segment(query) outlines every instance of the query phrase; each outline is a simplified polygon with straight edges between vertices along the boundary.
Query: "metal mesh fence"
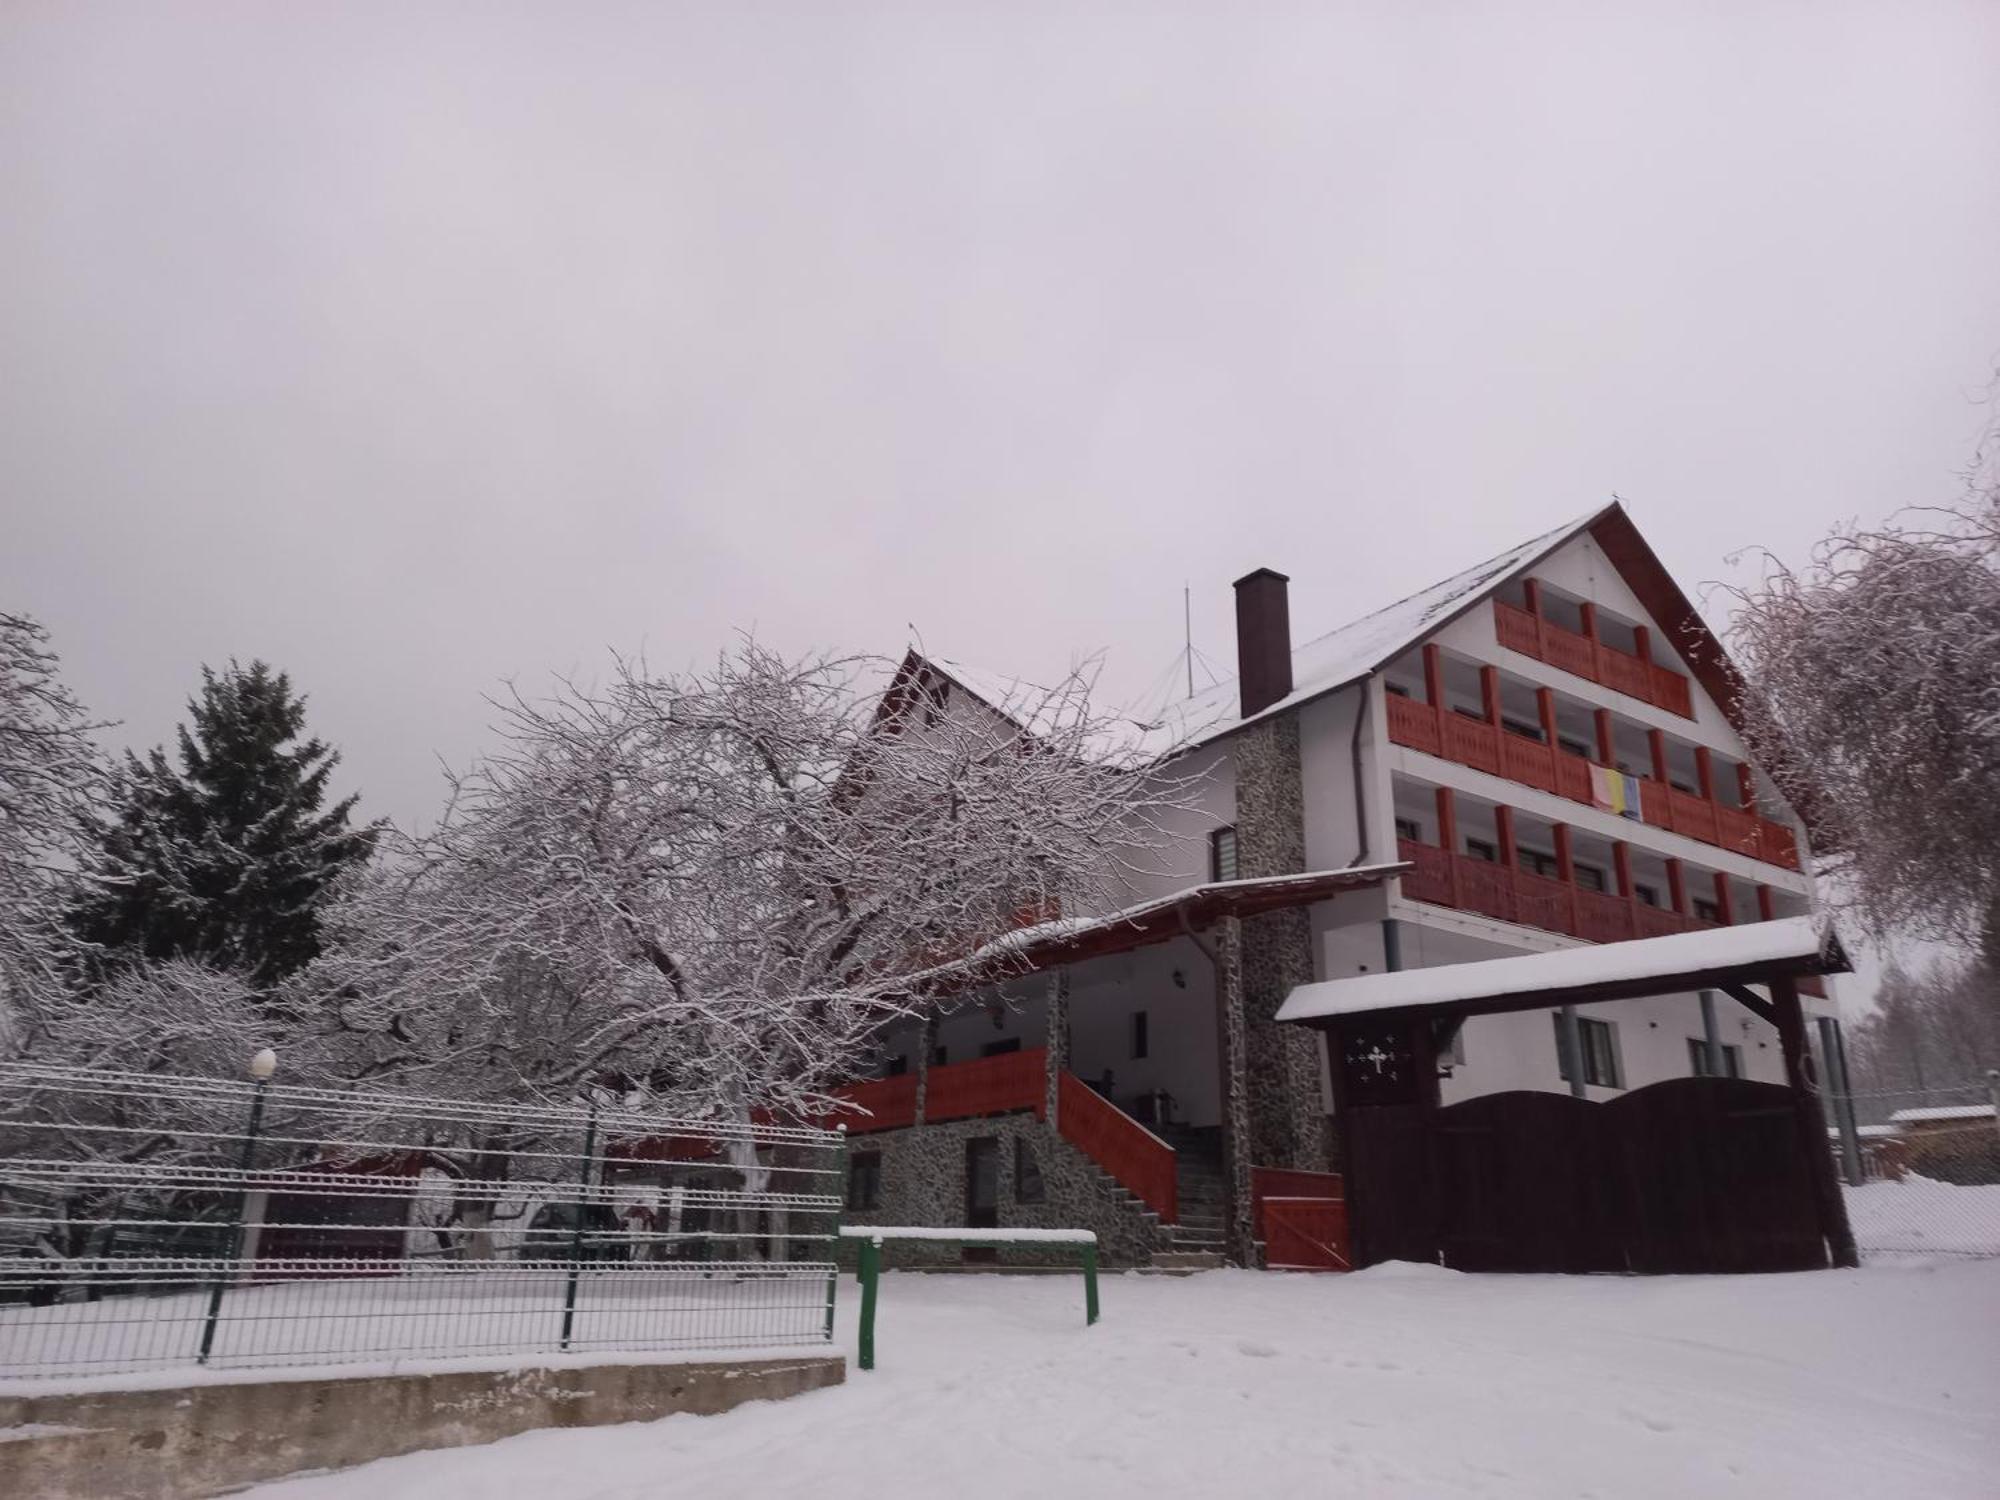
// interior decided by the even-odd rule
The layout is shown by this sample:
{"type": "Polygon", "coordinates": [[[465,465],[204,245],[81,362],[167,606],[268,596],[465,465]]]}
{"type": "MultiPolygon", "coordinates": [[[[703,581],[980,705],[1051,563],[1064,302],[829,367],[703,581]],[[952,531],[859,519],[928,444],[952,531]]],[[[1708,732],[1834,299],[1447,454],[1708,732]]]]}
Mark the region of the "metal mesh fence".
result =
{"type": "Polygon", "coordinates": [[[764,1348],[823,1342],[829,1337],[844,1160],[842,1136],[815,1128],[666,1119],[640,1111],[560,1106],[541,1108],[13,1065],[0,1067],[0,1377],[75,1375],[202,1365],[225,1368],[524,1354],[764,1348]]]}
{"type": "Polygon", "coordinates": [[[1861,1091],[1852,1094],[1853,1134],[1849,1142],[1836,1117],[1831,1139],[1845,1182],[1849,1216],[1861,1254],[1878,1260],[1917,1257],[2000,1257],[2000,1123],[1988,1088],[1861,1091]]]}

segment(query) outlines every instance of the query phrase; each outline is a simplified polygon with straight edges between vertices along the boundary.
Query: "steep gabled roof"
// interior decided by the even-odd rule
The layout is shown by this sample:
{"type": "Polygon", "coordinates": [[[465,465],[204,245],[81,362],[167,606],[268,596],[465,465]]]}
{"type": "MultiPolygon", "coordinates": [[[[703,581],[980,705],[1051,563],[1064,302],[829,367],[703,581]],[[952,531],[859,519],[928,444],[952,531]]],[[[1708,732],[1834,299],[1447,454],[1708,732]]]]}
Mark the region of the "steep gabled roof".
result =
{"type": "MultiPolygon", "coordinates": [[[[1233,678],[1166,706],[1147,720],[1125,719],[1113,727],[1114,749],[1149,760],[1175,755],[1222,738],[1242,726],[1293,709],[1375,673],[1582,534],[1590,534],[1687,664],[1695,678],[1727,715],[1734,716],[1741,679],[1720,644],[1617,501],[1524,542],[1436,584],[1293,648],[1294,691],[1247,719],[1240,714],[1238,685],[1233,678]]],[[[1018,705],[1040,701],[1046,693],[1025,680],[912,649],[904,664],[905,673],[925,665],[1032,731],[1035,726],[1018,705]]]]}

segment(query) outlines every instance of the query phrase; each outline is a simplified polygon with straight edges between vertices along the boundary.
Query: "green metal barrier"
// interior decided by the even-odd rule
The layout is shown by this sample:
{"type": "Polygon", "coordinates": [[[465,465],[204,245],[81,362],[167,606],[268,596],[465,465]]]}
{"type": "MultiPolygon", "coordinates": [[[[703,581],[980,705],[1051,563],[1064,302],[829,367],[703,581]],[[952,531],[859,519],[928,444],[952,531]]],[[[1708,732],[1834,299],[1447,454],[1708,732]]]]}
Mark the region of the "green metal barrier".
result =
{"type": "Polygon", "coordinates": [[[865,1371],[875,1368],[875,1319],[878,1301],[882,1246],[886,1240],[918,1241],[974,1248],[1018,1247],[1027,1244],[1077,1250],[1084,1279],[1086,1326],[1094,1325],[1100,1318],[1097,1238],[1093,1231],[1032,1231],[1017,1235],[993,1235],[941,1233],[933,1229],[901,1231],[894,1228],[870,1226],[842,1226],[839,1236],[858,1241],[856,1273],[861,1295],[858,1337],[858,1366],[865,1371]]]}

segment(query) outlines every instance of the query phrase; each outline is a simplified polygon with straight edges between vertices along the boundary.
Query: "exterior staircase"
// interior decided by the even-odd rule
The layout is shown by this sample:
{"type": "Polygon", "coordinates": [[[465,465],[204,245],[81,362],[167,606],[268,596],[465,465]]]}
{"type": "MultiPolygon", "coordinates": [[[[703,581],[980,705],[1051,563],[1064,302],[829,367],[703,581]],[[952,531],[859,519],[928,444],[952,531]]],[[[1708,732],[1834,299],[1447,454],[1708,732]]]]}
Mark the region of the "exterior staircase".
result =
{"type": "Polygon", "coordinates": [[[1155,1127],[1155,1133],[1175,1148],[1179,1222],[1169,1227],[1170,1248],[1153,1255],[1150,1270],[1181,1275],[1221,1267],[1226,1263],[1226,1190],[1223,1176],[1219,1130],[1180,1126],[1155,1127]]]}

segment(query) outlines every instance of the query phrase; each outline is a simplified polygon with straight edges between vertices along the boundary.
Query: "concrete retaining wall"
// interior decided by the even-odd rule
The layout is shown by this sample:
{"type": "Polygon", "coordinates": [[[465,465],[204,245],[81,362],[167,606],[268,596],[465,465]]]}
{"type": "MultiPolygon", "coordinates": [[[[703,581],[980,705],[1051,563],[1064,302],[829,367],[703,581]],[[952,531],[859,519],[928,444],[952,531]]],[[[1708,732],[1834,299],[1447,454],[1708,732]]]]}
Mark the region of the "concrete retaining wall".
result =
{"type": "Polygon", "coordinates": [[[0,1496],[39,1500],[190,1500],[299,1471],[338,1468],[423,1449],[469,1446],[544,1427],[575,1427],[648,1420],[676,1413],[714,1414],[750,1400],[783,1398],[844,1381],[845,1359],[833,1353],[735,1362],[628,1364],[257,1381],[49,1396],[0,1396],[0,1496]]]}

